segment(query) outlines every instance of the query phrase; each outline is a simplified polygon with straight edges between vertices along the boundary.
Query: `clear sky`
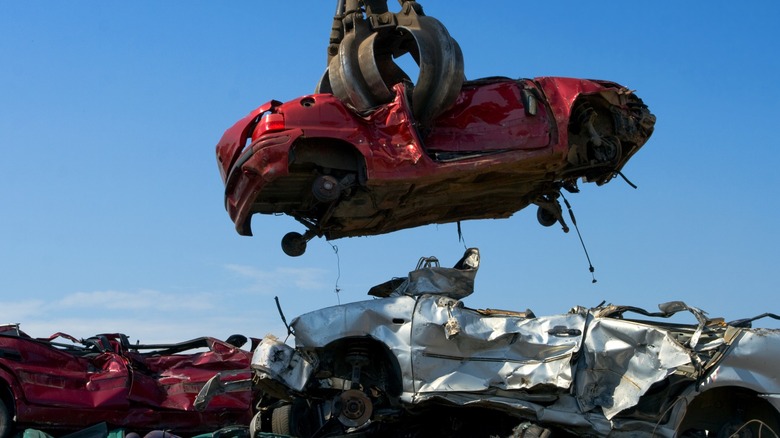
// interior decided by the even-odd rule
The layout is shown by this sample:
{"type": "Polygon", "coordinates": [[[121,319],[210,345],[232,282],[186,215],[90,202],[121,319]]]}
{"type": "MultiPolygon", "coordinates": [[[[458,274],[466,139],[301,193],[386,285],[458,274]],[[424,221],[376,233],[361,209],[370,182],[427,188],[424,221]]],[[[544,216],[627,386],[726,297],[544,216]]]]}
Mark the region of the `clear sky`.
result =
{"type": "MultiPolygon", "coordinates": [[[[465,249],[454,224],[426,226],[383,236],[311,241],[305,255],[293,259],[283,254],[278,241],[288,231],[303,231],[301,225],[286,216],[255,216],[253,237],[237,236],[223,205],[223,189],[213,149],[226,128],[268,99],[289,100],[312,92],[323,70],[335,1],[56,2],[0,1],[0,322],[19,323],[30,335],[42,337],[61,330],[81,338],[104,332],[123,332],[141,342],[177,341],[204,336],[285,334],[273,300],[278,295],[287,318],[322,307],[365,299],[369,287],[412,270],[420,256],[436,255],[445,265],[454,264],[465,249]]],[[[582,193],[569,196],[599,281],[593,285],[577,234],[537,225],[535,209],[524,210],[507,219],[463,222],[465,245],[481,248],[482,260],[474,294],[464,301],[470,307],[532,310],[539,315],[561,313],[576,305],[593,306],[603,301],[655,309],[658,303],[679,299],[729,320],[780,311],[778,269],[780,234],[777,229],[779,173],[780,81],[780,3],[773,0],[746,2],[563,2],[422,0],[426,13],[441,20],[463,49],[468,79],[499,75],[515,77],[566,76],[614,80],[636,91],[658,117],[655,134],[623,171],[638,187],[636,191],[618,178],[602,188],[581,183],[582,193]]],[[[761,325],[780,328],[776,321],[764,320],[761,325]]]]}

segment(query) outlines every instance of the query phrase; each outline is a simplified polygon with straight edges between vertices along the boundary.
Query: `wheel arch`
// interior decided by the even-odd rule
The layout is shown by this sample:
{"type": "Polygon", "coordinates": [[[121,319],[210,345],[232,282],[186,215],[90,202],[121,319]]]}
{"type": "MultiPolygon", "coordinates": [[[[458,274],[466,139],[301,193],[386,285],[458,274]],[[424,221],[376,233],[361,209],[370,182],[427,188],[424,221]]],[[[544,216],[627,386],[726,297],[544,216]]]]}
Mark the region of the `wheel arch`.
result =
{"type": "Polygon", "coordinates": [[[289,167],[291,171],[306,171],[318,169],[324,169],[337,172],[355,172],[361,185],[365,183],[367,174],[366,161],[364,156],[356,146],[342,139],[322,137],[302,137],[295,141],[290,150],[289,159],[289,167]]]}
{"type": "Polygon", "coordinates": [[[7,380],[7,376],[0,369],[0,400],[7,410],[7,422],[6,424],[1,424],[6,421],[5,419],[0,418],[0,438],[10,437],[14,433],[16,418],[16,407],[15,398],[11,387],[11,383],[7,380]]]}
{"type": "Polygon", "coordinates": [[[614,93],[611,89],[598,93],[588,93],[577,96],[572,105],[571,115],[567,127],[567,154],[566,159],[570,167],[570,171],[575,180],[580,177],[589,182],[594,182],[598,185],[603,185],[614,177],[616,168],[623,160],[623,147],[617,133],[618,129],[616,116],[613,110],[614,106],[605,93],[614,93]]]}
{"type": "Polygon", "coordinates": [[[695,395],[693,399],[688,401],[684,415],[677,430],[679,436],[686,436],[696,431],[708,431],[717,433],[735,425],[741,424],[753,420],[757,420],[772,429],[774,433],[780,435],[780,412],[776,406],[771,403],[759,393],[748,388],[737,386],[724,386],[710,389],[695,395]]]}
{"type": "Polygon", "coordinates": [[[370,359],[370,366],[373,371],[381,373],[386,371],[388,379],[385,389],[388,394],[394,397],[399,397],[403,390],[402,371],[398,358],[385,343],[374,337],[369,335],[365,336],[357,336],[342,338],[335,340],[324,347],[323,351],[331,352],[340,364],[334,364],[337,368],[342,367],[346,364],[346,359],[349,354],[353,354],[356,350],[367,355],[370,359]]]}
{"type": "Polygon", "coordinates": [[[610,108],[612,104],[604,93],[612,92],[610,89],[599,93],[585,93],[578,95],[572,104],[571,117],[569,120],[568,128],[570,137],[578,134],[585,129],[584,125],[586,116],[585,111],[592,110],[599,116],[595,121],[600,132],[607,132],[611,134],[615,132],[616,126],[613,114],[610,108]]]}
{"type": "Polygon", "coordinates": [[[0,399],[4,402],[6,406],[11,412],[12,418],[16,412],[16,398],[14,394],[13,386],[13,377],[5,372],[6,371],[0,368],[0,399]]]}

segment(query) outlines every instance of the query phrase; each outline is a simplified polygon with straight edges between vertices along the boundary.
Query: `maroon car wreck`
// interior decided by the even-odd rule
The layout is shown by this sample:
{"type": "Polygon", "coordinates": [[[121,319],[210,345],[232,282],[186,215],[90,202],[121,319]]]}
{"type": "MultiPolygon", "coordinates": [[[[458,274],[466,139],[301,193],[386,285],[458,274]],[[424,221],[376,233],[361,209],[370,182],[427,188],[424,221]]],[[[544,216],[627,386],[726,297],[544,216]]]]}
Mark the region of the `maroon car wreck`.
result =
{"type": "Polygon", "coordinates": [[[17,324],[0,325],[0,438],[7,438],[17,429],[28,426],[43,430],[71,431],[104,422],[112,426],[131,428],[136,431],[162,429],[180,433],[196,433],[213,431],[225,426],[248,423],[252,417],[252,395],[249,391],[218,396],[203,412],[193,409],[193,403],[199,391],[210,378],[221,371],[233,371],[236,378],[248,378],[251,353],[240,348],[248,339],[239,335],[231,337],[227,343],[207,336],[176,344],[145,345],[131,344],[124,334],[102,334],[82,341],[60,332],[44,339],[33,338],[21,331],[17,324]]]}
{"type": "Polygon", "coordinates": [[[562,189],[576,193],[578,179],[603,185],[615,177],[652,134],[655,118],[633,92],[617,84],[605,81],[550,77],[514,79],[499,77],[465,82],[454,104],[429,122],[416,122],[411,97],[412,87],[403,82],[393,85],[394,100],[361,112],[329,93],[312,94],[285,103],[274,101],[263,104],[226,131],[217,146],[217,158],[225,189],[225,204],[239,234],[252,235],[251,218],[254,213],[290,215],[306,227],[306,233],[288,233],[281,242],[286,254],[295,256],[303,254],[307,241],[316,236],[330,239],[381,234],[422,225],[485,218],[505,218],[532,204],[537,204],[539,221],[547,227],[558,222],[567,230],[558,200],[562,189]]]}

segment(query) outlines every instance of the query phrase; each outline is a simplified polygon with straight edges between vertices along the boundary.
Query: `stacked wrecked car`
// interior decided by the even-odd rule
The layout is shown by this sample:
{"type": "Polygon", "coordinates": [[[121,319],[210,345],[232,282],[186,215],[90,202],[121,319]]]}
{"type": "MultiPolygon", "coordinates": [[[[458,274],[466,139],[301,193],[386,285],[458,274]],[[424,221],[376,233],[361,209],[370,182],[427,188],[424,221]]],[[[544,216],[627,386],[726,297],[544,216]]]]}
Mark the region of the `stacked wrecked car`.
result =
{"type": "Polygon", "coordinates": [[[271,336],[262,340],[251,361],[256,385],[265,395],[253,424],[255,435],[263,431],[306,437],[315,436],[537,436],[725,437],[772,436],[780,429],[780,382],[775,365],[780,354],[780,332],[750,328],[751,319],[732,322],[707,318],[704,312],[678,301],[662,304],[656,313],[628,306],[602,305],[592,308],[575,307],[565,314],[537,317],[533,312],[468,308],[463,301],[471,293],[479,262],[479,251],[470,248],[454,268],[440,267],[436,259],[424,258],[406,278],[390,280],[368,292],[378,298],[318,310],[295,318],[289,326],[295,338],[294,347],[271,336]],[[687,315],[690,323],[666,322],[673,316],[687,315]]]}
{"type": "Polygon", "coordinates": [[[33,338],[19,328],[18,324],[0,325],[0,438],[7,438],[15,432],[21,433],[28,427],[56,434],[72,433],[89,426],[104,424],[140,433],[160,429],[188,435],[209,432],[228,426],[249,423],[254,393],[247,391],[230,393],[214,398],[207,409],[196,410],[194,406],[196,397],[207,381],[221,371],[239,379],[249,379],[251,351],[240,349],[249,340],[239,334],[225,341],[205,336],[176,344],[147,344],[131,343],[126,335],[118,333],[101,334],[85,339],[78,339],[64,333],[56,333],[47,338],[33,338]]]}

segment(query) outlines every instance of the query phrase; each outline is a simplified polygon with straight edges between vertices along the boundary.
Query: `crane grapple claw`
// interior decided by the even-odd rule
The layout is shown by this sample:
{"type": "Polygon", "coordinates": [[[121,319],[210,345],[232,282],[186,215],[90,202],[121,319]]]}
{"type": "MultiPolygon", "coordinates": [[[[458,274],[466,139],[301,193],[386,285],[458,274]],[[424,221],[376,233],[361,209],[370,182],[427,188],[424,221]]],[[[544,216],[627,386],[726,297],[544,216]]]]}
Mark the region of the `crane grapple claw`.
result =
{"type": "Polygon", "coordinates": [[[339,38],[330,38],[328,69],[315,90],[320,93],[330,92],[342,101],[360,111],[368,111],[377,106],[390,102],[394,97],[393,86],[401,82],[412,82],[411,103],[414,115],[418,123],[425,125],[449,108],[455,101],[465,79],[463,55],[459,46],[441,22],[422,13],[422,9],[416,2],[404,1],[401,12],[391,14],[382,0],[365,0],[358,3],[362,8],[346,4],[334,21],[341,23],[340,32],[334,32],[339,38]],[[414,81],[394,60],[407,54],[411,56],[419,68],[418,80],[414,81]]]}

